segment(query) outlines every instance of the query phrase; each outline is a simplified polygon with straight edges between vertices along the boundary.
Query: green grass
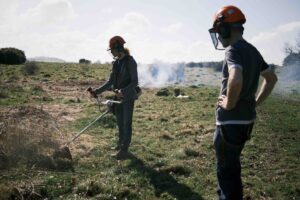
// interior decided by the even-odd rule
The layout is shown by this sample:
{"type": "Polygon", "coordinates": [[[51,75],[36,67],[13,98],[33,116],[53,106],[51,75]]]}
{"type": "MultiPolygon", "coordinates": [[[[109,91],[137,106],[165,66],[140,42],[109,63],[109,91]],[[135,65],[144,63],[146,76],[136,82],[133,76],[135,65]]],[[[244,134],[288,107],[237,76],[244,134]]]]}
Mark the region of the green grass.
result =
{"type": "MultiPolygon", "coordinates": [[[[218,95],[218,88],[200,86],[202,87],[180,87],[190,99],[178,99],[172,96],[164,97],[159,97],[155,95],[158,89],[144,89],[141,98],[136,102],[133,123],[133,134],[130,159],[119,162],[110,156],[114,151],[110,148],[115,145],[117,131],[114,117],[110,114],[102,121],[98,122],[85,133],[85,138],[80,138],[70,147],[73,153],[75,172],[51,171],[43,169],[34,169],[24,166],[19,166],[1,171],[0,180],[0,199],[5,197],[13,186],[31,183],[43,185],[42,193],[49,198],[78,199],[159,199],[215,199],[216,192],[215,156],[212,141],[214,129],[214,112],[215,102],[218,95]]],[[[300,138],[300,96],[294,93],[293,96],[285,96],[273,95],[262,105],[257,109],[258,117],[251,139],[246,145],[242,155],[242,173],[246,199],[300,199],[300,183],[299,164],[300,150],[299,146],[300,138]]],[[[40,68],[38,74],[31,76],[24,76],[20,71],[21,66],[0,66],[1,72],[1,83],[11,87],[1,87],[1,93],[5,95],[0,100],[0,108],[14,107],[20,105],[35,105],[40,103],[40,99],[36,98],[48,94],[39,87],[42,79],[47,78],[52,84],[63,83],[76,86],[85,81],[89,81],[93,84],[108,76],[109,67],[100,65],[82,66],[75,64],[45,64],[39,64],[40,68]],[[10,82],[8,77],[16,77],[16,82],[10,82]],[[26,84],[21,83],[26,79],[26,84]]],[[[103,107],[100,112],[95,104],[84,97],[80,103],[72,102],[56,97],[51,101],[43,101],[44,104],[60,103],[69,106],[78,105],[84,110],[78,114],[78,120],[63,124],[63,129],[70,134],[77,132],[103,112],[103,107]]],[[[173,91],[174,87],[169,87],[169,91],[173,91]]]]}
{"type": "Polygon", "coordinates": [[[278,96],[273,96],[265,102],[263,106],[258,109],[258,119],[254,130],[252,139],[245,148],[245,169],[244,171],[245,175],[249,175],[249,179],[244,179],[251,185],[261,185],[261,191],[257,190],[257,191],[264,195],[269,196],[275,199],[292,199],[292,197],[299,197],[300,179],[299,167],[300,163],[299,157],[300,153],[299,145],[300,137],[300,127],[299,96],[297,100],[292,100],[278,96]],[[269,184],[261,184],[263,183],[271,183],[269,184]]]}

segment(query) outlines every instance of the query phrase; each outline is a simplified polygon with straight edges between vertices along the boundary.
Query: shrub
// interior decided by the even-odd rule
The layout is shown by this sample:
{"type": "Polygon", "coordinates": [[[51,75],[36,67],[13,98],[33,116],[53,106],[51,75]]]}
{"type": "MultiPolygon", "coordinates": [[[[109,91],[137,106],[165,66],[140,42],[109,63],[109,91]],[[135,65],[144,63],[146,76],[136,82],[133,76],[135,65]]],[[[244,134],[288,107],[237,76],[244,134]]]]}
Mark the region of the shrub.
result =
{"type": "Polygon", "coordinates": [[[89,60],[87,60],[83,58],[79,60],[79,63],[82,64],[90,64],[92,62],[89,60]]]}
{"type": "Polygon", "coordinates": [[[38,66],[36,62],[34,61],[28,61],[30,62],[26,62],[24,65],[22,69],[22,73],[25,75],[32,75],[36,74],[36,73],[38,70],[38,66]]]}
{"type": "Polygon", "coordinates": [[[158,92],[157,90],[156,96],[169,96],[169,90],[166,88],[161,88],[158,92]]]}
{"type": "Polygon", "coordinates": [[[26,61],[26,57],[24,53],[24,51],[14,48],[1,48],[0,51],[0,64],[22,64],[26,61]]]}

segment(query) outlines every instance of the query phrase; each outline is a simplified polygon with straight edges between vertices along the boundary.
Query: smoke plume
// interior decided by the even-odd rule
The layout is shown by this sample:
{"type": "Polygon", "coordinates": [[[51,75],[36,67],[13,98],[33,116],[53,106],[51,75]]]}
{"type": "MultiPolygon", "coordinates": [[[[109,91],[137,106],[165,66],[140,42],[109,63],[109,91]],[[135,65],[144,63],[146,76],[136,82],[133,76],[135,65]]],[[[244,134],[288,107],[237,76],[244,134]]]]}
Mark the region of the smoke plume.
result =
{"type": "Polygon", "coordinates": [[[278,81],[275,87],[275,92],[282,93],[300,93],[300,62],[296,62],[287,66],[281,67],[281,69],[278,69],[278,81]]]}
{"type": "Polygon", "coordinates": [[[171,64],[159,62],[157,62],[152,64],[146,65],[139,65],[138,68],[139,78],[139,82],[140,86],[149,88],[150,87],[162,87],[177,83],[180,83],[184,81],[185,77],[185,65],[181,63],[175,64],[171,64]]]}

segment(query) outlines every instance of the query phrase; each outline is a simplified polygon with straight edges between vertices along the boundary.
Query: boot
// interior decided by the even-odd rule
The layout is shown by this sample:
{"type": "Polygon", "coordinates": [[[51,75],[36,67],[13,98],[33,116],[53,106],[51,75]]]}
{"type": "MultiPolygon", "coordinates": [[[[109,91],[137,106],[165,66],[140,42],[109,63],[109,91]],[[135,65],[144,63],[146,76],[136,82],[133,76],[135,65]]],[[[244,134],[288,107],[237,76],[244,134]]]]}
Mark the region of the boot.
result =
{"type": "Polygon", "coordinates": [[[118,160],[122,160],[127,158],[128,152],[127,150],[121,149],[120,149],[116,156],[117,161],[118,160]]]}
{"type": "Polygon", "coordinates": [[[128,154],[128,148],[125,148],[124,147],[120,148],[120,150],[114,155],[112,156],[118,160],[123,160],[127,158],[128,154]]]}

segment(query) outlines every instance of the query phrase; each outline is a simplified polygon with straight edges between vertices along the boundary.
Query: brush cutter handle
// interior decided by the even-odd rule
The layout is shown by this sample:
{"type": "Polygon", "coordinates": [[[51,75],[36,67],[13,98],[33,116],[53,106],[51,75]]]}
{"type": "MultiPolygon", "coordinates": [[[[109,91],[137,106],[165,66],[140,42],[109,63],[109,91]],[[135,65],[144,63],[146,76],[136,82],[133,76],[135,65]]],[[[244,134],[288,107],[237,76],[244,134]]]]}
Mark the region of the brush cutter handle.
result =
{"type": "Polygon", "coordinates": [[[120,104],[123,102],[119,101],[111,100],[105,100],[107,101],[102,101],[101,104],[108,105],[116,104],[120,104]]]}

